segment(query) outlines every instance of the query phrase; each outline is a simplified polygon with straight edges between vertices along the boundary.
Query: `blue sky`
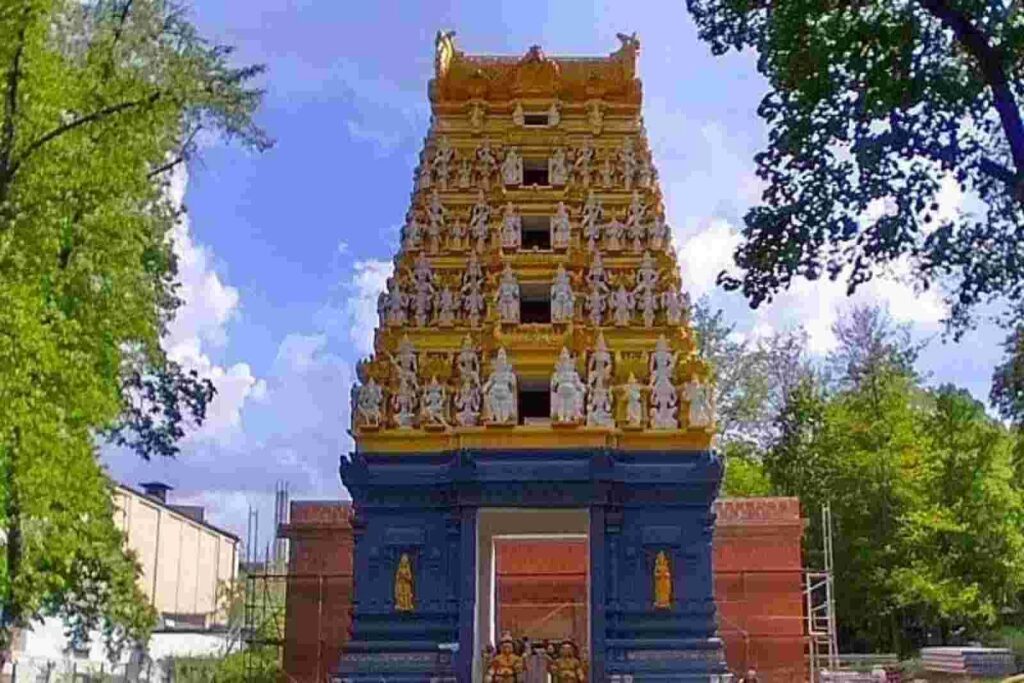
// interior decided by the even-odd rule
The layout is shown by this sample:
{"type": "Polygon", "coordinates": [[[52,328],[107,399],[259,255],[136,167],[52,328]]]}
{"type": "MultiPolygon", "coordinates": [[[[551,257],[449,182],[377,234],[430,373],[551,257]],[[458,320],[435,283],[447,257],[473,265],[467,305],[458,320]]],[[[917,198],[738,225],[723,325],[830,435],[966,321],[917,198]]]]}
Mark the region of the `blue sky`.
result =
{"type": "MultiPolygon", "coordinates": [[[[411,192],[413,168],[430,120],[426,91],[433,67],[433,37],[438,28],[455,28],[459,48],[472,53],[522,54],[535,42],[550,54],[607,54],[617,48],[616,32],[637,32],[641,41],[640,75],[644,83],[644,115],[688,289],[724,308],[743,334],[755,334],[792,325],[804,325],[816,351],[828,350],[835,314],[848,304],[841,284],[801,283],[768,308],[752,313],[738,297],[713,290],[714,275],[728,263],[741,216],[759,194],[752,159],[766,137],[755,110],[765,89],[751,54],[715,58],[699,40],[681,0],[631,2],[404,2],[205,0],[195,3],[194,18],[206,36],[236,46],[238,63],[265,63],[266,100],[257,118],[278,144],[260,156],[208,139],[202,159],[177,180],[190,216],[177,234],[185,304],[167,339],[170,354],[212,377],[220,390],[207,425],[187,439],[179,459],[147,463],[125,453],[106,454],[113,476],[130,484],[157,478],[174,486],[173,500],[207,505],[209,518],[243,536],[248,505],[261,509],[261,529],[268,530],[274,481],[288,480],[294,497],[335,499],[343,494],[337,472],[338,456],[349,448],[347,398],[355,361],[369,349],[377,289],[383,284],[411,192]]],[[[932,341],[921,363],[934,382],[954,381],[984,400],[1000,337],[987,327],[955,345],[932,341]]],[[[938,336],[942,311],[933,295],[920,296],[895,280],[874,282],[857,299],[882,301],[921,337],[938,336]]],[[[951,190],[943,200],[952,211],[959,200],[951,190]]]]}

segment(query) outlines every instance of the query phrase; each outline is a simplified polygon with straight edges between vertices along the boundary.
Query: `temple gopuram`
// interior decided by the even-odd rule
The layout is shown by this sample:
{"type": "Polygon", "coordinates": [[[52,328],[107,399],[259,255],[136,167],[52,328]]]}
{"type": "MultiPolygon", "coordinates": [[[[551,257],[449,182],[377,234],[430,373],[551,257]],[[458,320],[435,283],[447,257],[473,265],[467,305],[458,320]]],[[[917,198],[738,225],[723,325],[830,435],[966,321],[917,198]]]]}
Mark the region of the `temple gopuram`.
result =
{"type": "Polygon", "coordinates": [[[354,452],[341,463],[341,477],[353,500],[353,601],[351,633],[338,662],[338,680],[355,682],[586,681],[726,681],[728,677],[713,595],[712,550],[713,509],[724,467],[711,445],[715,419],[708,368],[697,354],[662,196],[641,116],[637,37],[619,34],[620,48],[604,58],[551,57],[535,46],[517,57],[468,55],[457,49],[452,31],[436,38],[435,75],[428,86],[432,115],[392,276],[380,298],[373,356],[360,363],[352,400],[354,452]],[[571,615],[531,611],[529,599],[512,603],[502,596],[518,594],[510,562],[561,557],[565,576],[575,575],[571,615]],[[546,644],[544,657],[521,651],[522,639],[546,644]]]}

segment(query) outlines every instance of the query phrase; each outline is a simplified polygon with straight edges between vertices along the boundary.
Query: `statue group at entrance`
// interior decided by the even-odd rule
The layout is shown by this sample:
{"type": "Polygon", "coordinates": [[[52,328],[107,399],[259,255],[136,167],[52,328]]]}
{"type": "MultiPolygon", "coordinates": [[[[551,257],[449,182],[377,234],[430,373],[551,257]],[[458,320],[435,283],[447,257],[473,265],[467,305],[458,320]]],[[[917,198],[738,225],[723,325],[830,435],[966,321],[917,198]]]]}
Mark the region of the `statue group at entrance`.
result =
{"type": "Polygon", "coordinates": [[[565,640],[559,643],[533,644],[527,639],[517,643],[507,631],[500,639],[497,653],[489,646],[485,649],[483,658],[484,670],[484,683],[585,683],[588,679],[586,666],[580,655],[578,646],[572,640],[565,640]]]}

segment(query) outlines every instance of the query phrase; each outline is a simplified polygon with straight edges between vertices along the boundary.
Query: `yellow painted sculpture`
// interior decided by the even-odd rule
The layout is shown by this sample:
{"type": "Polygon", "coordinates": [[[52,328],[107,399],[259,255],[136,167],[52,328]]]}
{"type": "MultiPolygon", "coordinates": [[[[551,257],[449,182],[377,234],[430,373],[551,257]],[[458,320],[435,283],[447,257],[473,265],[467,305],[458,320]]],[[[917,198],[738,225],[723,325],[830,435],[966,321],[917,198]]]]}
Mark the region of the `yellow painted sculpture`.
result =
{"type": "Polygon", "coordinates": [[[411,564],[408,554],[403,553],[400,558],[395,576],[394,597],[396,611],[402,611],[407,612],[414,610],[414,603],[413,580],[411,564]]]}
{"type": "Polygon", "coordinates": [[[560,647],[559,654],[549,665],[552,683],[585,683],[586,675],[583,665],[577,654],[575,645],[570,641],[564,641],[560,647]]]}
{"type": "Polygon", "coordinates": [[[485,683],[519,683],[523,680],[525,670],[523,658],[514,652],[514,642],[510,633],[504,633],[499,644],[499,652],[491,658],[488,664],[484,679],[485,683]]]}
{"type": "Polygon", "coordinates": [[[664,551],[659,551],[655,559],[654,574],[654,607],[661,609],[666,609],[671,606],[672,594],[672,579],[668,559],[664,551]]]}

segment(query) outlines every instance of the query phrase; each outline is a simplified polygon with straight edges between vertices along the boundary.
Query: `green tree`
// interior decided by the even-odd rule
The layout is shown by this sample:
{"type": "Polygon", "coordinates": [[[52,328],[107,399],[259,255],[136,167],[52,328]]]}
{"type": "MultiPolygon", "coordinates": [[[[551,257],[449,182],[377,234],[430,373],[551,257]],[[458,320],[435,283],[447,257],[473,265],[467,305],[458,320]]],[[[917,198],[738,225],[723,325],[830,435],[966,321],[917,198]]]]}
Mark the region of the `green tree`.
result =
{"type": "Polygon", "coordinates": [[[752,48],[769,89],[757,110],[769,127],[767,148],[756,157],[758,175],[767,183],[761,204],[745,214],[744,240],[735,253],[742,275],[721,274],[720,281],[727,289],[741,289],[754,307],[769,300],[797,277],[845,279],[850,292],[886,268],[906,259],[919,285],[946,287],[951,329],[960,332],[971,324],[977,305],[997,300],[1014,307],[1024,300],[1024,241],[1018,238],[1024,222],[1024,134],[1019,101],[1024,92],[1024,11],[1020,2],[1008,0],[881,0],[849,3],[820,0],[686,0],[700,34],[715,54],[752,48]],[[945,174],[979,203],[979,211],[940,217],[937,197],[945,174]]]}
{"type": "Polygon", "coordinates": [[[184,8],[172,0],[21,0],[0,4],[0,406],[0,523],[3,552],[0,562],[0,662],[9,647],[13,630],[44,614],[60,614],[79,636],[101,626],[113,648],[125,639],[143,639],[154,617],[134,585],[138,568],[113,523],[109,485],[96,458],[96,438],[104,435],[146,456],[172,455],[187,423],[202,421],[213,387],[167,359],[159,342],[178,305],[171,231],[180,214],[168,195],[168,172],[196,154],[196,136],[203,128],[260,149],[269,143],[251,119],[261,95],[249,84],[260,68],[230,66],[230,49],[204,41],[189,22],[184,8]]]}

